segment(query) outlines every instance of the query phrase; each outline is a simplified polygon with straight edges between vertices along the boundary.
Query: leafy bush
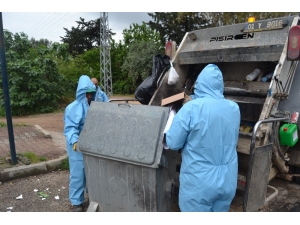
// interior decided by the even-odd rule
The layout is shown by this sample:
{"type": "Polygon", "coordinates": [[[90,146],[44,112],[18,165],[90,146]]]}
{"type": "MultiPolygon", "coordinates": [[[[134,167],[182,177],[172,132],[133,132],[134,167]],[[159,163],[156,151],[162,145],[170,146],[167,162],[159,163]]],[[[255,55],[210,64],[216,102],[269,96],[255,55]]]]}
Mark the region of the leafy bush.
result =
{"type": "Polygon", "coordinates": [[[123,44],[121,42],[117,43],[113,40],[112,39],[111,49],[111,53],[110,51],[111,57],[111,70],[113,81],[113,93],[116,94],[133,94],[135,90],[135,86],[132,81],[132,79],[128,76],[127,72],[122,70],[122,65],[127,54],[127,47],[123,44]]]}
{"type": "MultiPolygon", "coordinates": [[[[16,116],[27,115],[37,113],[46,113],[54,111],[58,106],[58,101],[63,94],[65,89],[68,84],[67,80],[58,72],[56,61],[53,60],[50,49],[44,47],[40,47],[33,48],[27,37],[24,33],[14,35],[10,32],[5,30],[5,44],[9,89],[11,109],[12,115],[18,115],[16,116]]],[[[4,108],[4,99],[2,87],[2,79],[0,82],[0,93],[1,97],[0,102],[0,107],[4,108]]]]}
{"type": "Polygon", "coordinates": [[[157,50],[160,48],[160,43],[154,42],[153,43],[144,41],[136,41],[129,46],[128,53],[125,60],[122,66],[123,71],[127,71],[126,72],[131,79],[136,88],[141,82],[150,76],[151,76],[152,72],[153,62],[153,57],[157,54],[162,52],[157,50]]]}
{"type": "Polygon", "coordinates": [[[0,117],[5,117],[6,111],[5,113],[5,108],[4,107],[0,107],[0,117]]]}

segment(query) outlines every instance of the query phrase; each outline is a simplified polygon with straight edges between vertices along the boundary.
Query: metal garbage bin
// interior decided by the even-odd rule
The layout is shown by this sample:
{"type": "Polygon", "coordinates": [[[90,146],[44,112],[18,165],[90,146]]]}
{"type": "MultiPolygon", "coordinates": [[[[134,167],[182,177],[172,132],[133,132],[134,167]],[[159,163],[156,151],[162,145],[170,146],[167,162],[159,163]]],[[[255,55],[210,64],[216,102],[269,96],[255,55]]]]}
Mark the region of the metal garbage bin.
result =
{"type": "Polygon", "coordinates": [[[157,106],[137,105],[122,103],[92,102],[87,114],[84,126],[78,141],[78,150],[83,153],[87,185],[90,204],[88,210],[89,211],[120,212],[139,212],[172,211],[173,205],[173,189],[176,167],[177,151],[163,150],[163,131],[167,121],[170,108],[157,106]]]}

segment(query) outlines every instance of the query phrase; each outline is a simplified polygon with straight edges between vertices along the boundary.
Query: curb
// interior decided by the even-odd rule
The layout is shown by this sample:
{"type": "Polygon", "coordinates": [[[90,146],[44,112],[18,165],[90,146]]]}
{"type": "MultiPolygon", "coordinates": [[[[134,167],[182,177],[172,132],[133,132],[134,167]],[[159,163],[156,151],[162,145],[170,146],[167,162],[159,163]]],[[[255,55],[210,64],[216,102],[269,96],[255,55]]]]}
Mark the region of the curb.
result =
{"type": "Polygon", "coordinates": [[[3,182],[20,178],[22,178],[30,176],[37,175],[49,172],[56,170],[58,170],[63,160],[67,159],[68,157],[69,156],[65,155],[57,159],[50,160],[45,162],[35,163],[36,164],[24,165],[20,166],[11,168],[7,168],[0,171],[0,182],[3,182]]]}
{"type": "Polygon", "coordinates": [[[38,125],[34,125],[36,129],[40,130],[43,134],[44,134],[45,138],[52,138],[49,132],[48,132],[38,125]]]}

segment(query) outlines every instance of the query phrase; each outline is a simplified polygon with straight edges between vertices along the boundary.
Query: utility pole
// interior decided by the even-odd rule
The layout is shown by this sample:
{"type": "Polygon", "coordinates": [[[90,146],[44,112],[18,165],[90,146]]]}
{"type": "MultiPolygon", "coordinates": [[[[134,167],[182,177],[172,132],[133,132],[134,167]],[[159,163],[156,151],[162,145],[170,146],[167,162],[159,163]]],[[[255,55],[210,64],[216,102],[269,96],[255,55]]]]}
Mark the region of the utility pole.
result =
{"type": "Polygon", "coordinates": [[[4,35],[2,17],[2,12],[0,12],[0,64],[2,77],[2,81],[4,98],[6,114],[7,125],[8,131],[9,140],[11,156],[12,164],[16,164],[18,163],[16,154],[14,136],[12,120],[10,104],[9,90],[8,83],[8,78],[6,66],[5,48],[4,43],[4,35]]]}
{"type": "Polygon", "coordinates": [[[109,32],[108,17],[108,13],[106,12],[100,12],[100,78],[99,85],[104,92],[109,96],[113,95],[112,84],[111,64],[110,51],[110,37],[109,32]]]}

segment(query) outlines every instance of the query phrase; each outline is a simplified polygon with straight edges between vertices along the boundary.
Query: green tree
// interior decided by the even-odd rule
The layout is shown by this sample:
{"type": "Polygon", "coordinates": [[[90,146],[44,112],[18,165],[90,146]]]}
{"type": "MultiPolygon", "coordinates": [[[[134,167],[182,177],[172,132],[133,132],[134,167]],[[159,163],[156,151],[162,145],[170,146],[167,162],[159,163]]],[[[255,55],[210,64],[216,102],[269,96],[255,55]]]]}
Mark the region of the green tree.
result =
{"type": "Polygon", "coordinates": [[[90,73],[90,69],[89,66],[83,58],[82,55],[79,55],[79,56],[72,58],[68,61],[60,61],[58,66],[59,72],[71,82],[74,89],[73,88],[73,93],[75,89],[75,91],[78,80],[81,75],[87,75],[90,73]]]}
{"type": "MultiPolygon", "coordinates": [[[[59,74],[57,69],[56,62],[52,59],[50,50],[44,47],[33,48],[32,43],[28,40],[28,36],[22,32],[14,34],[4,29],[4,33],[7,67],[11,107],[13,115],[27,115],[35,113],[42,113],[51,112],[58,108],[58,101],[63,94],[65,81],[64,77],[59,74]]],[[[1,93],[0,107],[4,107],[3,91],[1,93]]],[[[2,80],[1,82],[1,89],[2,87],[2,80]]]]}
{"type": "Polygon", "coordinates": [[[31,42],[33,47],[37,47],[41,45],[45,45],[43,46],[48,47],[50,48],[53,42],[48,40],[49,39],[45,39],[41,38],[40,40],[36,40],[35,38],[31,38],[30,41],[31,42]]]}
{"type": "Polygon", "coordinates": [[[151,76],[153,64],[153,58],[156,54],[161,53],[159,50],[161,45],[159,44],[161,43],[154,43],[143,41],[138,41],[140,42],[135,42],[130,45],[128,51],[128,53],[122,66],[123,71],[125,71],[131,79],[132,80],[132,84],[136,87],[144,80],[148,77],[151,76]]]}
{"type": "MultiPolygon", "coordinates": [[[[122,33],[123,35],[123,40],[125,45],[128,46],[132,43],[140,41],[152,42],[159,42],[160,38],[160,34],[144,22],[143,21],[141,25],[140,25],[136,23],[132,23],[129,27],[129,29],[124,29],[122,33]]],[[[163,44],[161,47],[162,47],[165,45],[163,44]]]]}
{"type": "Polygon", "coordinates": [[[143,21],[142,25],[134,24],[130,25],[130,29],[126,29],[123,31],[124,39],[125,46],[127,51],[127,55],[125,56],[124,61],[122,65],[122,71],[126,73],[131,80],[131,84],[136,88],[141,82],[151,75],[153,63],[153,57],[157,54],[162,54],[164,50],[164,46],[160,42],[160,36],[158,32],[154,30],[148,25],[143,21]]]}
{"type": "Polygon", "coordinates": [[[118,43],[114,40],[112,39],[110,52],[111,60],[111,66],[112,78],[113,82],[112,82],[114,94],[131,94],[133,93],[135,89],[135,85],[133,84],[132,79],[128,76],[127,72],[122,70],[122,66],[126,57],[128,48],[120,41],[118,43]]]}
{"type": "Polygon", "coordinates": [[[208,22],[207,17],[205,17],[203,13],[194,12],[190,13],[182,13],[174,12],[164,13],[157,12],[153,13],[148,13],[148,15],[152,17],[153,21],[151,19],[148,23],[153,30],[157,30],[160,34],[160,39],[162,46],[170,39],[178,44],[181,42],[186,32],[199,29],[205,28],[209,25],[208,22]]]}
{"type": "Polygon", "coordinates": [[[68,43],[63,43],[61,44],[57,42],[54,42],[51,46],[51,48],[50,49],[53,54],[53,57],[56,59],[60,59],[66,62],[70,61],[72,57],[69,53],[68,51],[69,45],[68,43]]]}
{"type": "Polygon", "coordinates": [[[75,57],[69,57],[68,60],[63,60],[63,58],[61,58],[58,62],[58,69],[59,73],[63,75],[67,80],[69,84],[69,89],[65,91],[67,91],[67,95],[72,96],[74,96],[74,92],[76,91],[78,80],[81,75],[87,75],[90,77],[99,77],[100,73],[100,61],[99,48],[94,48],[88,51],[87,51],[83,54],[79,55],[75,57]]]}
{"type": "Polygon", "coordinates": [[[69,45],[69,53],[75,56],[93,48],[94,47],[99,45],[100,33],[100,28],[99,19],[86,22],[84,19],[80,17],[80,21],[76,21],[77,25],[77,27],[72,26],[70,30],[66,29],[68,28],[62,28],[66,31],[66,35],[64,37],[60,37],[62,42],[64,43],[68,43],[69,45]]]}
{"type": "MultiPolygon", "coordinates": [[[[100,43],[100,18],[99,18],[95,20],[85,21],[85,19],[80,17],[80,21],[76,21],[77,25],[77,27],[73,27],[69,30],[66,28],[62,28],[66,31],[66,35],[62,37],[60,36],[62,42],[64,43],[68,43],[69,45],[69,53],[73,55],[74,56],[81,54],[82,54],[86,51],[93,49],[94,47],[98,47],[100,43]]],[[[110,35],[116,35],[111,30],[110,28],[110,35]]]]}
{"type": "Polygon", "coordinates": [[[85,62],[87,65],[89,69],[89,73],[91,77],[99,77],[100,75],[100,52],[99,48],[94,48],[84,53],[81,57],[85,62]]]}

